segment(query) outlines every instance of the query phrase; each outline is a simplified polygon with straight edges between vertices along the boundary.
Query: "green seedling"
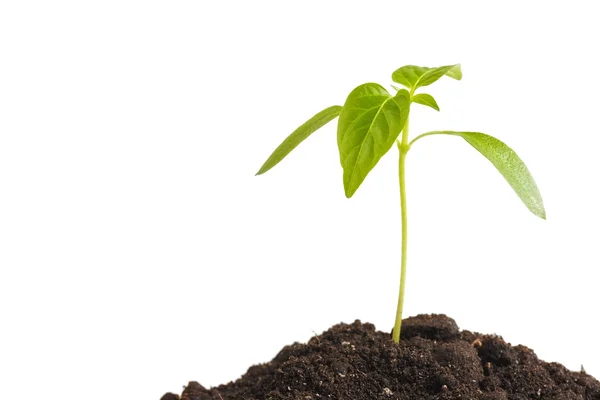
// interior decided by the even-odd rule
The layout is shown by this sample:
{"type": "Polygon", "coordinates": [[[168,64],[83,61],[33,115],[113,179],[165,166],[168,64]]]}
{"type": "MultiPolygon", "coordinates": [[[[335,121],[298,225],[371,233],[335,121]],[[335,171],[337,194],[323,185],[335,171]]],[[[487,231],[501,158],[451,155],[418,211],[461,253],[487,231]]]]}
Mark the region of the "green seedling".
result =
{"type": "Polygon", "coordinates": [[[458,80],[462,78],[460,64],[432,68],[408,65],[393,71],[392,80],[407,89],[392,86],[396,91],[394,96],[377,83],[365,83],[355,88],[348,96],[343,106],[332,106],[318,113],[298,128],[279,145],[256,174],[263,174],[277,164],[297,146],[314,132],[338,116],[337,139],[340,160],[343,171],[343,182],[346,198],[352,197],[361,184],[383,155],[389,151],[395,142],[399,151],[399,178],[402,234],[400,286],[397,310],[392,337],[396,344],[400,339],[406,277],[407,251],[407,221],[405,175],[405,160],[410,149],[421,138],[434,135],[450,135],[462,138],[492,163],[531,212],[542,219],[546,217],[542,199],[536,183],[525,165],[513,150],[501,141],[489,135],[477,132],[435,131],[424,133],[409,141],[409,117],[411,105],[415,103],[439,110],[437,102],[429,93],[415,93],[418,89],[428,86],[445,76],[458,80]]]}

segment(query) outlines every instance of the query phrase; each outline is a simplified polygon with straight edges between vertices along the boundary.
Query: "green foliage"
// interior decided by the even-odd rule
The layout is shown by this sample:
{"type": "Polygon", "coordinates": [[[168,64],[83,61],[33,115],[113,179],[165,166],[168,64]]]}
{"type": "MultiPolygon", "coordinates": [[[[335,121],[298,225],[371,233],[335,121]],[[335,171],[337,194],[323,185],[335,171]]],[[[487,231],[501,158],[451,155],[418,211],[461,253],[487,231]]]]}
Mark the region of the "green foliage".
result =
{"type": "Polygon", "coordinates": [[[459,80],[463,77],[459,63],[435,68],[422,67],[411,65],[403,66],[392,73],[392,80],[404,86],[409,90],[394,87],[398,91],[394,96],[377,83],[366,83],[355,88],[348,96],[343,107],[334,106],[320,112],[287,137],[262,166],[257,175],[266,172],[278,163],[300,143],[316,130],[339,115],[337,139],[340,161],[343,171],[343,182],[345,194],[348,198],[353,196],[368,174],[396,142],[399,150],[399,176],[402,230],[401,283],[395,324],[392,337],[395,342],[399,342],[404,298],[404,288],[406,272],[407,222],[405,180],[405,162],[407,154],[416,140],[426,136],[443,134],[461,137],[491,162],[506,180],[530,211],[538,217],[545,219],[546,215],[542,199],[536,184],[526,166],[513,150],[499,140],[486,134],[474,132],[435,131],[422,134],[409,142],[409,117],[411,102],[427,106],[440,111],[436,101],[431,95],[424,93],[417,94],[415,90],[432,84],[444,76],[459,80]]]}
{"type": "Polygon", "coordinates": [[[393,72],[392,77],[393,81],[399,83],[412,90],[432,84],[445,75],[458,80],[462,79],[462,72],[460,64],[455,64],[434,68],[422,67],[411,65],[404,66],[393,72]]]}
{"type": "Polygon", "coordinates": [[[262,166],[256,175],[263,174],[275,166],[303,141],[314,132],[332,120],[340,114],[342,107],[340,106],[331,106],[312,117],[288,136],[274,151],[262,166]]]}
{"type": "Polygon", "coordinates": [[[345,194],[349,198],[353,195],[368,174],[386,152],[391,148],[401,131],[408,117],[409,103],[409,93],[405,90],[401,90],[394,96],[381,86],[374,83],[368,83],[359,86],[350,93],[343,107],[339,118],[337,138],[340,160],[344,172],[343,179],[345,194]]]}
{"type": "Polygon", "coordinates": [[[413,96],[412,101],[415,103],[421,104],[432,108],[437,111],[440,111],[439,107],[435,99],[431,95],[424,93],[420,93],[422,94],[417,94],[413,96]]]}
{"type": "Polygon", "coordinates": [[[528,209],[535,215],[543,219],[546,218],[545,208],[538,188],[527,167],[515,152],[503,142],[489,135],[483,133],[475,132],[436,131],[423,134],[413,140],[412,144],[421,137],[438,134],[452,135],[461,137],[478,151],[492,163],[513,189],[528,209]]]}

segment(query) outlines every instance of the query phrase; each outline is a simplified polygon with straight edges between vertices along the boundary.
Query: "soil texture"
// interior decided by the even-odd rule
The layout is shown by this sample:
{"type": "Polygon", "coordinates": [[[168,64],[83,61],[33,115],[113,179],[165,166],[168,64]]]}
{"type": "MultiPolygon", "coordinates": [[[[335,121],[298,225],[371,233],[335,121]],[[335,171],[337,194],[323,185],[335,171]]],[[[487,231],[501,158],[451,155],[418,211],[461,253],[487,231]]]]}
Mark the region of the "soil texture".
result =
{"type": "Polygon", "coordinates": [[[448,400],[452,399],[483,400],[600,400],[600,382],[583,372],[572,372],[559,364],[540,361],[532,350],[524,346],[512,346],[497,335],[486,335],[459,330],[454,320],[443,315],[420,315],[404,320],[401,343],[393,344],[390,333],[378,332],[372,324],[356,321],[351,324],[338,324],[304,344],[297,343],[284,347],[271,362],[250,367],[246,374],[234,382],[208,389],[196,382],[189,382],[181,395],[169,393],[164,395],[161,400],[404,400],[448,400]]]}

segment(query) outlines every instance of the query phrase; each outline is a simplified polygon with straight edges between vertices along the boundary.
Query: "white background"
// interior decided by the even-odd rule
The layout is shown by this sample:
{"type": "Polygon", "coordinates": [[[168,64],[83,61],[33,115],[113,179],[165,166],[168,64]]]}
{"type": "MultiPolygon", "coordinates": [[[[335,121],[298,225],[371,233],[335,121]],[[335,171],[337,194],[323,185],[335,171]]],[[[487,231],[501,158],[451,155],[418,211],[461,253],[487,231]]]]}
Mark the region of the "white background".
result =
{"type": "Polygon", "coordinates": [[[599,274],[598,156],[598,28],[594,2],[379,2],[149,1],[55,2],[5,0],[0,5],[0,398],[157,399],[166,391],[178,391],[190,379],[210,387],[239,377],[251,364],[269,361],[285,344],[306,340],[337,322],[361,319],[389,332],[392,326],[398,288],[400,228],[395,147],[381,161],[351,200],[344,197],[333,122],[313,135],[272,171],[258,178],[253,175],[273,149],[296,127],[322,108],[343,102],[353,87],[372,80],[388,87],[391,72],[404,64],[433,66],[462,62],[464,77],[460,82],[445,78],[426,90],[438,99],[442,113],[416,106],[410,120],[413,135],[432,129],[477,130],[497,136],[518,151],[536,179],[547,207],[547,222],[532,216],[493,167],[466,143],[455,137],[429,137],[414,147],[408,159],[409,264],[405,315],[446,312],[464,329],[501,334],[507,341],[532,347],[541,358],[600,376],[598,332],[599,274]]]}

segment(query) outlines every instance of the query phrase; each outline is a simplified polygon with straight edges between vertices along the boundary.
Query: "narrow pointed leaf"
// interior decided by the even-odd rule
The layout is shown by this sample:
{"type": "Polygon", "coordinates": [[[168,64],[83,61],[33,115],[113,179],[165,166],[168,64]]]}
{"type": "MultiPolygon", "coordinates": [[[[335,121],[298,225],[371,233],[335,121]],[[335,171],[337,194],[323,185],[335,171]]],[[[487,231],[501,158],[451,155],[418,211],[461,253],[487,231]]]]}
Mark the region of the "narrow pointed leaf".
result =
{"type": "Polygon", "coordinates": [[[458,80],[462,79],[462,72],[460,64],[455,64],[434,68],[422,67],[411,65],[404,66],[393,72],[392,77],[393,81],[401,84],[410,89],[416,89],[420,87],[427,86],[433,83],[445,75],[458,80]]]}
{"type": "Polygon", "coordinates": [[[314,132],[329,122],[340,114],[342,107],[340,106],[332,106],[320,112],[307,121],[286,138],[274,151],[262,166],[256,175],[263,174],[275,166],[303,141],[314,132]]]}
{"type": "Polygon", "coordinates": [[[406,123],[410,103],[409,94],[405,89],[401,89],[395,96],[391,96],[389,92],[380,85],[373,83],[369,83],[358,86],[350,93],[342,109],[338,124],[338,145],[340,156],[340,161],[343,168],[343,178],[345,193],[348,198],[352,196],[378,161],[392,146],[406,123]]]}
{"type": "Polygon", "coordinates": [[[424,105],[432,108],[436,110],[436,111],[440,111],[439,107],[435,99],[430,95],[425,93],[421,93],[414,96],[413,95],[412,101],[416,103],[424,105]]]}
{"type": "Polygon", "coordinates": [[[417,140],[422,137],[437,134],[442,134],[460,136],[491,162],[502,175],[513,189],[528,209],[534,214],[542,219],[546,218],[545,210],[540,192],[533,178],[525,164],[513,150],[501,141],[487,134],[476,132],[434,131],[419,136],[412,141],[411,145],[417,140]]]}

